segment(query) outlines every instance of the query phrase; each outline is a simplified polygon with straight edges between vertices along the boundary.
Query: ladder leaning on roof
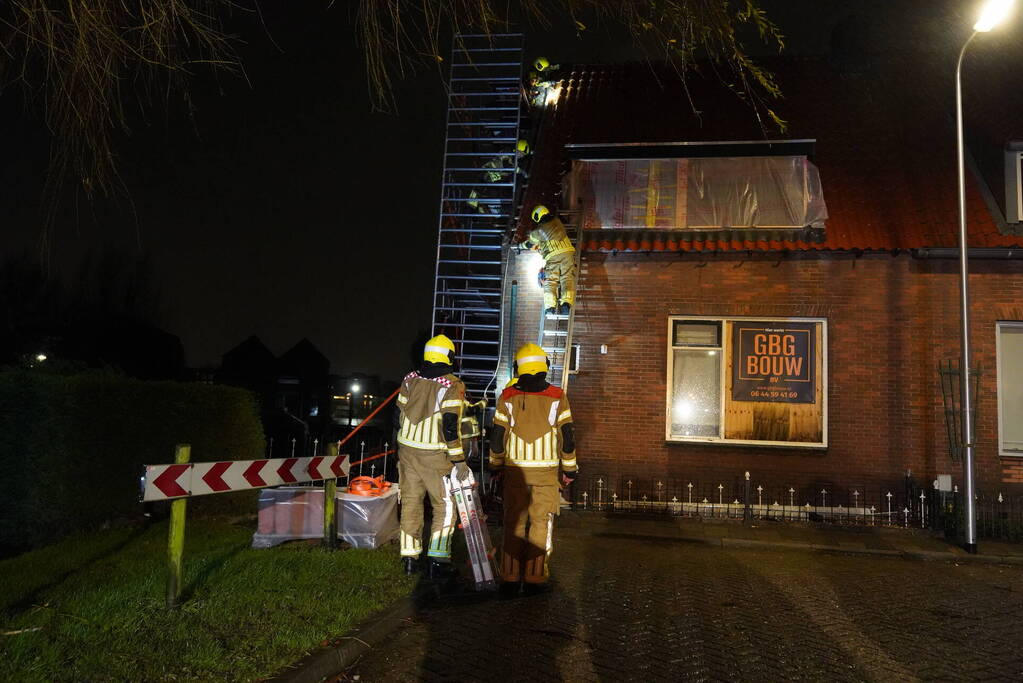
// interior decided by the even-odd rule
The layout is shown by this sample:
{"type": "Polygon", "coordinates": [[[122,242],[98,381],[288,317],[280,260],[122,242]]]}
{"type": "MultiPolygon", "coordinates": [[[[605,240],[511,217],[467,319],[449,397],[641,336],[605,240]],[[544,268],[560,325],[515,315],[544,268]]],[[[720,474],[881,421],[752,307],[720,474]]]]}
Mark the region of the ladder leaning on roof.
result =
{"type": "Polygon", "coordinates": [[[459,35],[455,36],[452,52],[432,320],[433,334],[444,333],[455,343],[460,375],[468,390],[481,397],[496,379],[502,339],[503,276],[502,253],[506,235],[516,217],[519,175],[515,150],[523,119],[522,78],[522,34],[459,35]]]}
{"type": "Polygon", "coordinates": [[[544,350],[548,357],[549,367],[547,381],[567,391],[568,378],[573,372],[572,334],[574,319],[579,299],[578,288],[580,257],[578,227],[574,216],[566,216],[569,220],[564,224],[569,238],[575,248],[575,265],[577,286],[575,302],[567,315],[557,314],[547,314],[541,311],[537,344],[544,350]]]}

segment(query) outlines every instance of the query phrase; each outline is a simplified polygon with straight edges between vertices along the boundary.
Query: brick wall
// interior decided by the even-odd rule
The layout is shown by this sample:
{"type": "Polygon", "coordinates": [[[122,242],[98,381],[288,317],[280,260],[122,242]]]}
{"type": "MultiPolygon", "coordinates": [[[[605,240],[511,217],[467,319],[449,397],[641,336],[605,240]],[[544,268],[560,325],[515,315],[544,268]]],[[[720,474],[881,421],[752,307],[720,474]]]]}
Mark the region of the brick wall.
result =
{"type": "MultiPolygon", "coordinates": [[[[616,254],[586,253],[583,258],[573,341],[581,344],[581,370],[572,379],[569,393],[577,426],[581,467],[657,479],[733,482],[749,469],[757,480],[780,486],[813,486],[822,481],[839,486],[890,486],[911,469],[917,482],[929,482],[938,472],[948,472],[961,484],[960,468],[949,460],[937,368],[939,360],[958,356],[957,262],[950,260],[921,260],[903,255],[616,254]],[[666,443],[664,437],[666,382],[666,322],[669,315],[826,317],[828,324],[828,448],[823,451],[777,448],[666,443]],[[607,355],[599,354],[599,345],[607,344],[607,355]]],[[[995,355],[995,320],[1023,320],[1023,262],[974,261],[971,281],[975,358],[984,368],[979,409],[978,474],[981,490],[1023,488],[1023,461],[998,457],[995,355]]],[[[539,298],[522,275],[514,344],[535,334],[539,298]]]]}

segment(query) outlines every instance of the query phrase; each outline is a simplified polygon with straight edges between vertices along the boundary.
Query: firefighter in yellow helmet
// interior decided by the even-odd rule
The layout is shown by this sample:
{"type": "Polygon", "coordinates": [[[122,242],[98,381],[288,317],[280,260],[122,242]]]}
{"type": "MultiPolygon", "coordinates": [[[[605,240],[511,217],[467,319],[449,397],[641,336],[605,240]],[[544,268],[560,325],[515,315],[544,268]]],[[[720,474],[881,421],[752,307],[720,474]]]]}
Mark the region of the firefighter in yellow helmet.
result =
{"type": "Polygon", "coordinates": [[[423,549],[422,533],[424,523],[423,496],[429,496],[432,509],[432,524],[427,550],[429,562],[426,574],[431,578],[439,579],[451,576],[451,547],[457,516],[455,505],[443,484],[442,477],[450,473],[453,466],[468,470],[459,431],[465,403],[465,386],[453,372],[454,343],[447,337],[439,334],[426,343],[420,368],[406,375],[402,382],[397,400],[399,412],[398,445],[398,466],[401,496],[400,550],[406,573],[411,574],[419,569],[419,559],[423,549]]]}
{"type": "MultiPolygon", "coordinates": [[[[484,179],[489,183],[510,183],[514,181],[513,173],[520,175],[527,180],[529,176],[527,170],[523,167],[523,162],[531,153],[528,141],[520,138],[516,143],[514,157],[509,153],[496,156],[485,161],[481,166],[484,171],[484,179]]],[[[498,215],[501,210],[500,206],[493,202],[480,201],[488,196],[487,190],[474,188],[469,191],[467,205],[479,213],[486,215],[498,215]]]]}
{"type": "Polygon", "coordinates": [[[545,278],[543,285],[544,293],[544,308],[546,313],[551,314],[556,313],[567,314],[575,303],[576,285],[576,257],[575,250],[569,239],[564,225],[561,220],[544,205],[538,205],[533,209],[532,218],[536,225],[526,238],[525,247],[539,251],[545,262],[544,268],[545,278]]]}
{"type": "Polygon", "coordinates": [[[571,413],[567,397],[562,390],[546,381],[548,362],[541,347],[527,343],[516,354],[518,381],[504,390],[497,404],[490,436],[490,467],[503,475],[504,531],[501,566],[503,596],[515,595],[521,586],[526,593],[542,592],[548,586],[549,572],[548,562],[553,549],[553,522],[560,509],[559,485],[575,480],[578,471],[571,413]]]}

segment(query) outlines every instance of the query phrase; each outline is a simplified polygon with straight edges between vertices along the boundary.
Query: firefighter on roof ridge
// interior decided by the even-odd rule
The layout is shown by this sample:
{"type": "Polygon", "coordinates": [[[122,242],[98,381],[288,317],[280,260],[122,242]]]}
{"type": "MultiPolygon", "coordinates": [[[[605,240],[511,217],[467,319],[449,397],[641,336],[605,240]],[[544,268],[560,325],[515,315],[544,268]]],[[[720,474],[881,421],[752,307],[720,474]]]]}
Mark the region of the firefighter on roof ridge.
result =
{"type": "Polygon", "coordinates": [[[522,581],[525,592],[540,592],[548,585],[549,573],[548,561],[553,549],[553,522],[560,509],[558,485],[575,480],[578,471],[571,413],[567,397],[562,390],[546,381],[548,362],[541,347],[528,343],[516,353],[518,381],[504,390],[498,402],[490,435],[490,469],[503,473],[504,535],[501,564],[502,594],[508,596],[517,593],[522,581]]]}
{"type": "Polygon", "coordinates": [[[533,209],[532,220],[537,224],[529,234],[525,243],[525,247],[537,250],[543,257],[545,262],[544,269],[546,277],[544,281],[544,308],[546,313],[551,314],[555,313],[568,314],[575,302],[576,286],[576,275],[575,250],[569,239],[564,225],[561,220],[544,205],[538,205],[533,209]]]}
{"type": "Polygon", "coordinates": [[[409,373],[403,380],[397,400],[399,412],[398,450],[401,499],[401,515],[400,550],[406,573],[411,574],[418,570],[419,558],[423,550],[422,535],[424,521],[423,496],[429,496],[433,513],[427,555],[430,561],[427,574],[431,578],[444,578],[450,575],[451,544],[457,516],[455,506],[443,484],[442,477],[450,473],[453,466],[468,470],[459,432],[465,401],[465,386],[453,372],[454,343],[447,337],[439,334],[426,342],[421,369],[409,373]]]}

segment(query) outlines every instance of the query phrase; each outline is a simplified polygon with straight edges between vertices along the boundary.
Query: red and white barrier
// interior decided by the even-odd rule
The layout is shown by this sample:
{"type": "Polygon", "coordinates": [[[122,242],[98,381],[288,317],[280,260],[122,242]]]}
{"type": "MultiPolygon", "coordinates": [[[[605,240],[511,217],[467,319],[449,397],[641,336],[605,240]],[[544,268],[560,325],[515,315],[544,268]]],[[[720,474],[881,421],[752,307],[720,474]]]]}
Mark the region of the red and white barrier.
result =
{"type": "Polygon", "coordinates": [[[151,465],[146,466],[143,484],[143,501],[152,501],[228,492],[337,478],[347,476],[350,468],[347,455],[179,464],[151,465]]]}

